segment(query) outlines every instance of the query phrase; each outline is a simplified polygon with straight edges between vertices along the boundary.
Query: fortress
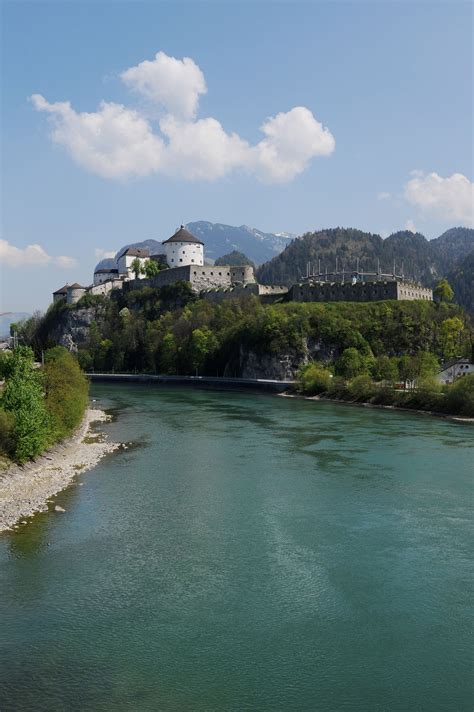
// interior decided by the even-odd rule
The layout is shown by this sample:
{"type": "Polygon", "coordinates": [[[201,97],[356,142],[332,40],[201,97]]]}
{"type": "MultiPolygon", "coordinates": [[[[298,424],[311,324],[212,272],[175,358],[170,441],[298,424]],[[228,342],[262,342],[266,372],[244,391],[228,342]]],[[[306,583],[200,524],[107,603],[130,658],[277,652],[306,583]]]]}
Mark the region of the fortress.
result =
{"type": "Polygon", "coordinates": [[[405,279],[404,275],[397,275],[394,269],[392,274],[382,274],[379,266],[377,272],[361,272],[358,265],[354,272],[337,272],[337,259],[335,272],[312,273],[308,264],[306,278],[289,288],[283,285],[260,285],[256,280],[253,267],[249,265],[204,265],[204,244],[182,225],[173,235],[162,243],[163,252],[152,254],[146,248],[128,247],[118,254],[113,267],[96,268],[91,286],[86,287],[78,284],[65,285],[53,293],[53,302],[65,300],[69,304],[75,304],[84,294],[105,295],[116,289],[127,290],[139,288],[141,280],[149,286],[160,288],[181,281],[188,282],[194,292],[203,298],[215,302],[243,294],[255,294],[265,303],[282,299],[306,302],[405,300],[433,300],[432,290],[405,279]],[[158,269],[147,270],[148,262],[155,262],[158,269]]]}

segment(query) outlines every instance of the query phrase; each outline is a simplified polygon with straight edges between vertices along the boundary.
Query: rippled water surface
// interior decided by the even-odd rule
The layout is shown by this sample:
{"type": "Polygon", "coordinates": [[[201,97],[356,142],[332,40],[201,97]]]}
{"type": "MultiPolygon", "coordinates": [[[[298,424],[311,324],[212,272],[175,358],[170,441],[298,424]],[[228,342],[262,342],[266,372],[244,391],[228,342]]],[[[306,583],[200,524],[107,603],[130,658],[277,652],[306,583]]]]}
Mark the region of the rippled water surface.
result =
{"type": "Polygon", "coordinates": [[[429,417],[259,395],[112,385],[92,389],[99,406],[113,408],[117,419],[105,427],[111,438],[134,443],[129,449],[109,456],[55,499],[67,512],[39,514],[19,532],[0,536],[0,710],[48,711],[101,710],[240,711],[467,711],[472,709],[470,518],[474,427],[429,417]]]}

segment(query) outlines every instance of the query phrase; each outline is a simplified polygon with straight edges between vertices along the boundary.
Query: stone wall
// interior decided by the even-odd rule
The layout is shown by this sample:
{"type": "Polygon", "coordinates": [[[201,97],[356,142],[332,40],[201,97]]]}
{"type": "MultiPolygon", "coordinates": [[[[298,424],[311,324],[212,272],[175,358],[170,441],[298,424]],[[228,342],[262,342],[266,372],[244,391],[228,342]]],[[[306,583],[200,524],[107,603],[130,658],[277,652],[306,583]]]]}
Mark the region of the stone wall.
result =
{"type": "Polygon", "coordinates": [[[333,282],[315,283],[307,282],[291,287],[289,291],[290,300],[306,302],[319,301],[323,302],[338,301],[355,301],[360,302],[390,300],[413,300],[417,299],[432,300],[432,290],[410,283],[390,280],[386,281],[347,283],[342,284],[333,282]]]}

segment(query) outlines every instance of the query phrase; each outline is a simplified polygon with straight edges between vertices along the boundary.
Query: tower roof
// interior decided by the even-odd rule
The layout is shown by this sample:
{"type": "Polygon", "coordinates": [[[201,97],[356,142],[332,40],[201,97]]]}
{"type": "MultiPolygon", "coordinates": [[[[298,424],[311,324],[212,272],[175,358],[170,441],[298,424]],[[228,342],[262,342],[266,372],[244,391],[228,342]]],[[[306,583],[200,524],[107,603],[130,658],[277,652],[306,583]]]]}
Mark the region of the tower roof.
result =
{"type": "Polygon", "coordinates": [[[124,255],[143,258],[147,258],[151,255],[150,254],[149,250],[145,248],[129,247],[123,252],[121,256],[126,256],[124,255]]]}
{"type": "Polygon", "coordinates": [[[166,244],[172,242],[187,242],[199,244],[205,244],[197,238],[184,227],[182,224],[179,229],[172,236],[161,244],[166,244]]]}
{"type": "Polygon", "coordinates": [[[66,294],[67,292],[68,284],[67,284],[62,287],[54,292],[53,293],[54,295],[59,294],[66,294]]]}

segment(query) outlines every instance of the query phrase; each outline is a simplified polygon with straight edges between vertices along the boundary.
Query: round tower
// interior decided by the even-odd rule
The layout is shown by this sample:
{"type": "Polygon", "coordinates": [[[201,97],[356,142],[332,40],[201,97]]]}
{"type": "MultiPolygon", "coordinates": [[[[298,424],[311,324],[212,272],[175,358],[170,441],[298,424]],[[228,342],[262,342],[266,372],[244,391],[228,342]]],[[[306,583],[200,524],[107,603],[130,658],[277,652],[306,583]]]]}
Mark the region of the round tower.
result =
{"type": "Polygon", "coordinates": [[[182,225],[177,232],[168,239],[162,243],[165,252],[167,263],[170,268],[189,265],[193,264],[202,266],[204,263],[204,243],[193,235],[182,225]]]}

